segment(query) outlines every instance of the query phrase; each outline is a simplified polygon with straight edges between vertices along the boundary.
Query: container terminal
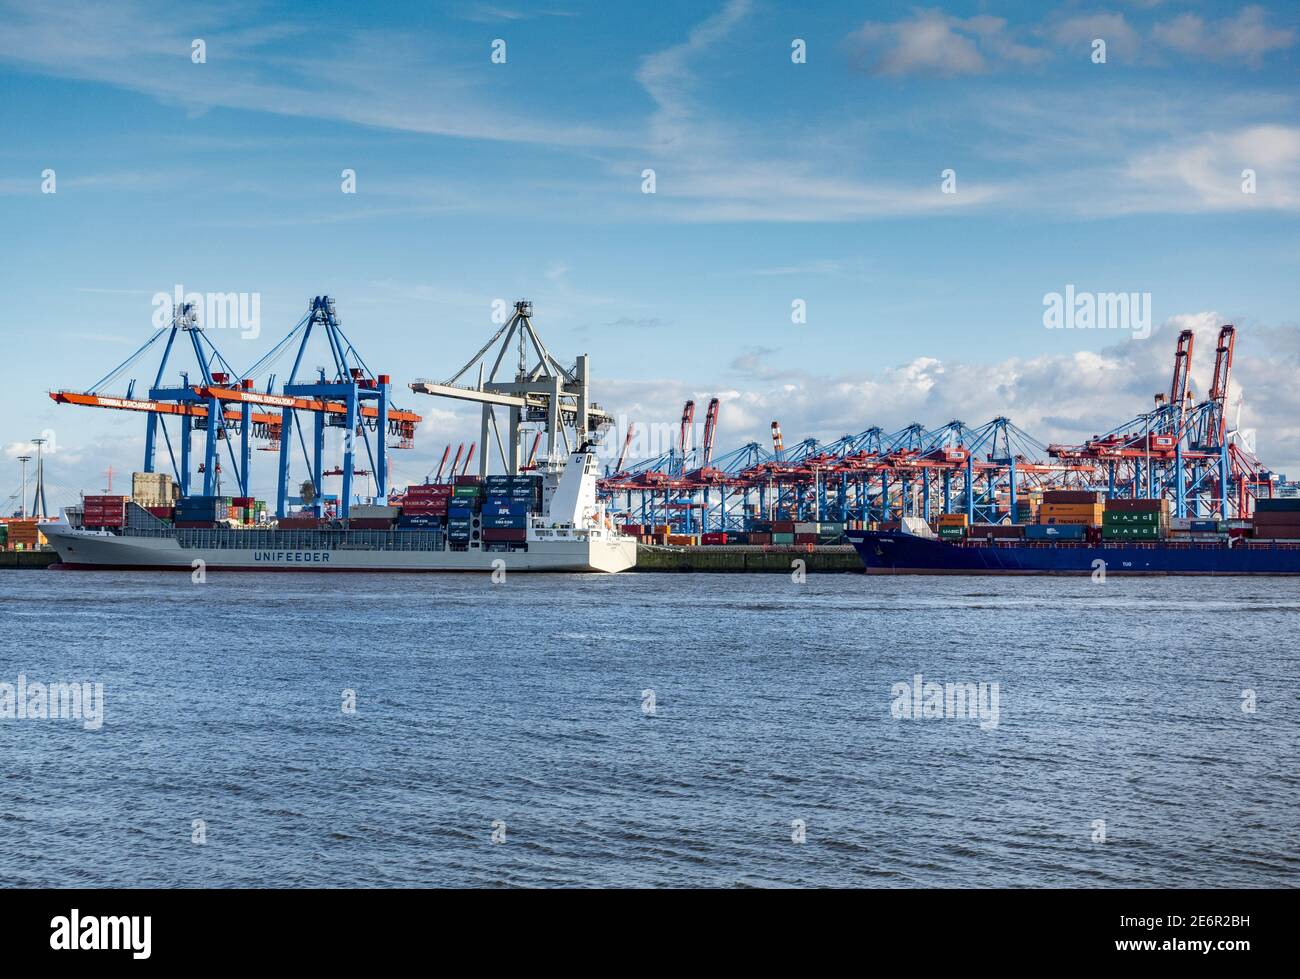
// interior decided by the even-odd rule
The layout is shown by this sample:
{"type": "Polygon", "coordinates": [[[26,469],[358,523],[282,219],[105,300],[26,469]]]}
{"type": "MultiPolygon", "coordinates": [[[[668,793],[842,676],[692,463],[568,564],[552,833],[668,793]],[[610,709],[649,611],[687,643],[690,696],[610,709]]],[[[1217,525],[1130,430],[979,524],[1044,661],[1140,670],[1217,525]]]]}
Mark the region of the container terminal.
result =
{"type": "Polygon", "coordinates": [[[590,396],[590,364],[585,354],[568,366],[553,357],[532,323],[532,305],[524,300],[466,364],[444,381],[415,380],[410,392],[480,405],[480,440],[443,457],[423,483],[389,486],[389,451],[412,449],[421,416],[393,405],[391,375],[371,372],[343,330],[333,299],[318,295],[299,322],[258,362],[240,373],[222,356],[190,307],[179,307],[170,324],[88,389],[51,391],[57,402],[144,414],[145,456],[129,496],[90,495],[49,522],[39,475],[31,513],[0,523],[7,551],[61,550],[66,565],[186,566],[200,551],[218,567],[321,566],[343,569],[467,570],[490,566],[493,557],[523,570],[623,570],[640,558],[642,570],[775,570],[800,553],[827,570],[1079,572],[1104,552],[1116,569],[1162,573],[1289,573],[1300,550],[1300,502],[1293,485],[1264,467],[1227,417],[1235,327],[1220,328],[1209,395],[1198,402],[1189,385],[1195,334],[1179,333],[1169,391],[1157,393],[1153,409],[1079,445],[1043,444],[1002,416],[975,428],[955,420],[931,430],[917,422],[891,434],[876,426],[826,443],[808,437],[787,450],[774,420],[770,450],[754,441],[714,457],[720,399],[708,402],[701,446],[692,446],[695,402],[684,405],[678,442],[665,454],[626,465],[635,430],[627,427],[617,463],[598,474],[594,449],[614,421],[590,396]],[[276,455],[277,490],[273,504],[255,499],[248,490],[255,451],[276,455]],[[550,545],[563,536],[608,550],[608,560],[542,560],[550,545]],[[328,348],[333,367],[302,371],[313,334],[328,348]],[[323,468],[328,429],[342,431],[342,466],[323,468]],[[555,494],[569,466],[583,473],[553,513],[555,494]],[[178,552],[157,563],[140,547],[146,539],[178,552]],[[356,477],[371,479],[373,494],[356,493],[356,477]],[[329,494],[324,478],[342,477],[341,491],[329,494]],[[222,496],[222,480],[235,483],[239,495],[222,496]],[[140,373],[153,384],[137,394],[140,373]],[[489,475],[493,454],[503,472],[489,475]]]}

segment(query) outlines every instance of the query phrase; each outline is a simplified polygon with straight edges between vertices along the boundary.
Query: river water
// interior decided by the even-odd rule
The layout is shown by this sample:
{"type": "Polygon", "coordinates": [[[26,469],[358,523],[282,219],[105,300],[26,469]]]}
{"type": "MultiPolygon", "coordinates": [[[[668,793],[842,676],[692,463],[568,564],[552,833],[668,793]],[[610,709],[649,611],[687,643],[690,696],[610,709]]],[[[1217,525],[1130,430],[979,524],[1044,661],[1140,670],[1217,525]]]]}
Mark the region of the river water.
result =
{"type": "Polygon", "coordinates": [[[672,574],[513,577],[497,585],[486,575],[213,574],[201,585],[173,573],[0,571],[0,684],[102,683],[102,720],[92,686],[80,717],[0,718],[0,872],[9,885],[260,886],[1270,886],[1295,884],[1300,866],[1300,671],[1296,649],[1300,593],[1292,580],[965,578],[672,574]]]}

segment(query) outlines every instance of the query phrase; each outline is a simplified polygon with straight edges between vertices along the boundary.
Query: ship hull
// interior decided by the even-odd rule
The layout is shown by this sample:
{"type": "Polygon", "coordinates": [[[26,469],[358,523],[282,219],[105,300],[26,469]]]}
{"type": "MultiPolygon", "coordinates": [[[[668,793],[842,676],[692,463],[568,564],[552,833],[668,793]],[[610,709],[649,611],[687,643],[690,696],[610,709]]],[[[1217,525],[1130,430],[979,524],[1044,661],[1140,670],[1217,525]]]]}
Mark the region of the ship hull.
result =
{"type": "Polygon", "coordinates": [[[351,548],[280,547],[236,548],[183,547],[173,536],[133,537],[82,531],[60,524],[47,524],[41,528],[51,546],[58,551],[61,562],[54,567],[71,570],[154,570],[191,572],[200,566],[208,571],[387,572],[490,572],[501,568],[508,572],[619,572],[633,567],[636,559],[636,542],[633,538],[617,537],[533,542],[526,551],[381,550],[361,547],[351,548]]]}
{"type": "Polygon", "coordinates": [[[1216,544],[1146,543],[1082,544],[1001,542],[997,544],[957,544],[899,533],[858,531],[847,534],[869,573],[901,574],[1016,575],[1091,575],[1103,569],[1107,575],[1300,575],[1300,545],[1279,545],[1241,544],[1231,547],[1216,544]]]}

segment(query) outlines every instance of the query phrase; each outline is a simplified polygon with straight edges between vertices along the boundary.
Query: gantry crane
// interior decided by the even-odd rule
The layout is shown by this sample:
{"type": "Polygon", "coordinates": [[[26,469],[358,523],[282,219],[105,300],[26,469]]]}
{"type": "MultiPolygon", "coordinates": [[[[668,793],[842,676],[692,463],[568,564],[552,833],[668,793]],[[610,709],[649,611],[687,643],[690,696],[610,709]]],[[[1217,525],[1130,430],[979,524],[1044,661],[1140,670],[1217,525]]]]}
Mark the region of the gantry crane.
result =
{"type": "Polygon", "coordinates": [[[577,449],[611,423],[609,415],[589,398],[590,363],[587,355],[579,355],[573,365],[566,367],[551,355],[532,323],[533,303],[523,300],[516,302],[511,316],[463,367],[442,383],[422,379],[409,384],[413,392],[477,403],[481,408],[479,475],[486,476],[489,466],[489,444],[495,444],[504,473],[515,475],[527,466],[529,459],[524,452],[524,425],[541,422],[546,439],[546,455],[550,461],[577,449]],[[495,415],[499,407],[508,410],[508,429],[504,441],[495,415]],[[515,358],[512,379],[497,379],[508,357],[515,358]],[[461,380],[478,367],[477,383],[468,386],[461,380]],[[491,350],[499,344],[489,371],[486,369],[491,350]]]}
{"type": "Polygon", "coordinates": [[[205,432],[203,456],[197,470],[203,475],[203,495],[215,495],[219,469],[219,445],[224,441],[241,495],[250,495],[252,438],[272,439],[281,454],[277,495],[277,514],[284,517],[288,503],[302,500],[289,495],[289,460],[298,412],[313,415],[313,451],[309,452],[300,424],[296,431],[308,461],[317,509],[322,495],[324,429],[330,427],[344,428],[342,515],[346,515],[356,466],[354,435],[361,433],[382,497],[387,489],[387,448],[411,448],[420,415],[389,407],[389,376],[371,374],[339,326],[332,299],[322,296],[312,299],[307,315],[265,356],[243,373],[235,370],[216,348],[192,304],[182,304],[174,310],[170,325],[159,330],[133,354],[85,391],[60,390],[49,393],[56,402],[146,413],[147,419],[143,472],[154,472],[160,434],[182,496],[192,494],[191,436],[195,429],[205,432]],[[297,376],[314,327],[327,341],[335,367],[332,376],[322,368],[314,382],[297,383],[297,376]],[[105,393],[108,387],[124,379],[151,348],[163,351],[146,398],[135,396],[136,379],[128,377],[123,397],[105,393]],[[255,379],[295,345],[297,352],[289,379],[277,392],[273,373],[259,391],[255,379]],[[180,372],[179,386],[165,385],[178,339],[193,352],[194,366],[180,372]],[[168,417],[179,418],[179,459],[165,424],[168,417]],[[378,432],[373,449],[365,431],[378,432]]]}

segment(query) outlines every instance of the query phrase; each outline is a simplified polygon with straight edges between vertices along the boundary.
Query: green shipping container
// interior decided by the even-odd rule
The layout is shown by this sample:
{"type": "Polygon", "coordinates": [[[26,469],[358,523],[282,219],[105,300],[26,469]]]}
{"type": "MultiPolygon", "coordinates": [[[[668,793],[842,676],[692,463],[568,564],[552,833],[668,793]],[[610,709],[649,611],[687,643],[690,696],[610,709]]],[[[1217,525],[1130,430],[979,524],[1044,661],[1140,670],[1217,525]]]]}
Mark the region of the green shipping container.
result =
{"type": "Polygon", "coordinates": [[[1118,539],[1131,540],[1135,539],[1150,540],[1159,539],[1161,535],[1159,526],[1153,526],[1131,525],[1133,526],[1109,526],[1103,527],[1102,535],[1104,539],[1118,539]]]}
{"type": "Polygon", "coordinates": [[[939,526],[938,535],[942,538],[961,538],[965,536],[965,528],[958,526],[945,526],[939,526]]]}
{"type": "Polygon", "coordinates": [[[794,533],[772,533],[772,544],[794,544],[794,533]]]}
{"type": "Polygon", "coordinates": [[[1163,514],[1156,512],[1137,512],[1111,511],[1103,512],[1103,526],[1148,526],[1157,527],[1161,525],[1163,514]]]}

